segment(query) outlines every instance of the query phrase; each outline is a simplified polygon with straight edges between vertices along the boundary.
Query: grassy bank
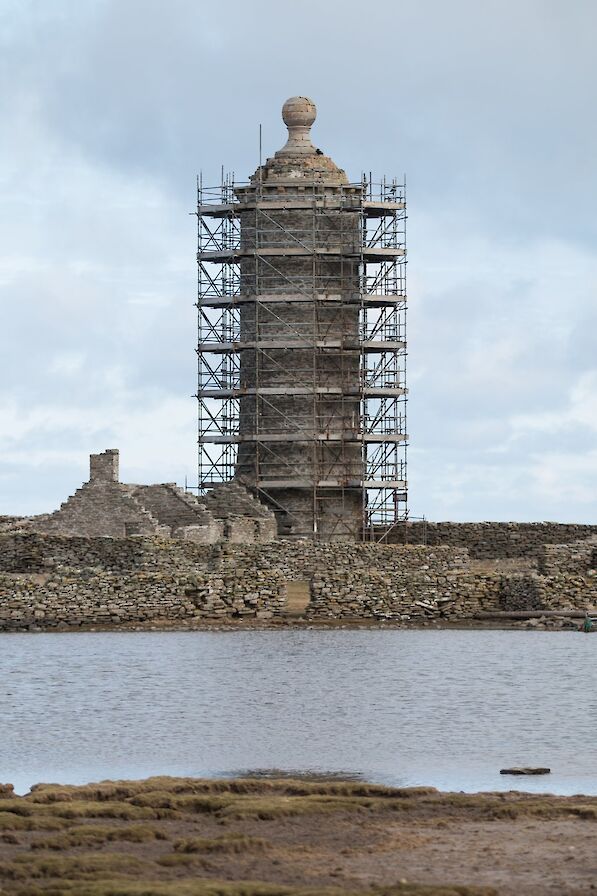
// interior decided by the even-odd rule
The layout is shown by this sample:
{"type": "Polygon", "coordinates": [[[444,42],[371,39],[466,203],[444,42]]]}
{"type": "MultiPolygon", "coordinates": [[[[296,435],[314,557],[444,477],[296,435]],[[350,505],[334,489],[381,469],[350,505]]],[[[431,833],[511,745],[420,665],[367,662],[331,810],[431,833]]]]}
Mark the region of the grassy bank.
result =
{"type": "Polygon", "coordinates": [[[269,779],[213,780],[153,778],[137,782],[105,782],[84,786],[37,785],[26,797],[14,797],[7,788],[0,796],[0,892],[26,896],[73,894],[80,896],[248,896],[357,893],[369,896],[488,896],[493,893],[589,893],[595,874],[592,844],[597,822],[597,798],[540,796],[525,794],[442,794],[432,788],[395,789],[352,782],[269,779]]]}

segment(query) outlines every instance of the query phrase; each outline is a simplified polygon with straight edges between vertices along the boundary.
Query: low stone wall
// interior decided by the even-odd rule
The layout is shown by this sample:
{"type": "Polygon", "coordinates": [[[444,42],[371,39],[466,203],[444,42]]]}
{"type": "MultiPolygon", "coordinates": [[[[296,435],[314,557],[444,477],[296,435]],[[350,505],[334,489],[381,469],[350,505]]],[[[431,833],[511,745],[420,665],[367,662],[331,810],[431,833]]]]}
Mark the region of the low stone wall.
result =
{"type": "Polygon", "coordinates": [[[431,549],[415,545],[402,549],[382,545],[314,544],[307,542],[278,542],[265,549],[223,550],[218,567],[223,586],[222,595],[245,601],[266,595],[270,602],[279,595],[287,582],[308,581],[312,597],[306,615],[310,618],[343,619],[366,618],[410,621],[475,613],[497,599],[497,583],[492,589],[482,588],[478,581],[474,595],[465,574],[469,564],[467,551],[450,548],[431,549]]]}
{"type": "Polygon", "coordinates": [[[537,555],[539,572],[545,575],[559,575],[569,573],[584,573],[589,569],[595,569],[597,565],[597,538],[592,538],[568,544],[543,545],[537,555]]]}
{"type": "Polygon", "coordinates": [[[305,614],[310,619],[365,619],[421,622],[426,620],[456,618],[495,608],[498,594],[498,578],[468,576],[468,553],[463,549],[414,546],[401,549],[390,546],[331,544],[280,541],[266,545],[198,545],[190,542],[150,538],[96,538],[82,539],[34,534],[0,535],[0,630],[144,622],[150,620],[245,618],[268,619],[285,615],[287,586],[305,582],[310,599],[305,614]]]}
{"type": "Polygon", "coordinates": [[[209,586],[201,577],[187,576],[174,577],[163,573],[141,573],[130,577],[108,572],[81,574],[65,572],[61,574],[29,575],[0,574],[0,631],[41,630],[166,620],[173,621],[192,618],[197,614],[198,603],[207,593],[209,586]]]}
{"type": "Polygon", "coordinates": [[[593,570],[595,545],[584,543],[546,547],[539,558],[540,572],[528,564],[526,571],[503,572],[509,565],[497,562],[471,562],[465,547],[362,544],[318,544],[281,540],[264,545],[224,543],[208,546],[184,540],[142,537],[124,538],[77,538],[29,533],[0,533],[0,630],[8,631],[167,621],[192,621],[249,618],[263,621],[286,616],[288,592],[306,594],[305,618],[315,620],[368,620],[418,624],[434,621],[456,621],[499,610],[536,609],[584,609],[597,603],[597,578],[593,570]]]}
{"type": "MultiPolygon", "coordinates": [[[[415,521],[395,528],[387,535],[386,542],[396,544],[425,544],[429,546],[449,546],[467,548],[472,559],[501,559],[537,556],[547,544],[565,544],[597,536],[597,525],[565,524],[546,522],[528,523],[494,522],[465,523],[415,521]]],[[[376,538],[381,538],[383,533],[380,529],[376,534],[376,538]]]]}
{"type": "Polygon", "coordinates": [[[192,563],[201,563],[214,550],[214,546],[179,540],[148,537],[115,538],[107,537],[72,537],[61,535],[45,535],[38,533],[0,533],[0,572],[46,573],[52,570],[100,568],[118,573],[140,569],[152,569],[157,570],[179,568],[192,563]]]}
{"type": "Polygon", "coordinates": [[[500,586],[500,609],[509,611],[524,610],[546,610],[563,611],[570,610],[581,611],[597,608],[597,577],[584,574],[569,575],[563,574],[544,576],[537,574],[518,575],[502,579],[500,586]]]}
{"type": "Polygon", "coordinates": [[[502,577],[500,585],[500,602],[502,610],[583,610],[597,606],[597,539],[591,538],[569,544],[545,545],[538,551],[536,569],[502,577]]]}

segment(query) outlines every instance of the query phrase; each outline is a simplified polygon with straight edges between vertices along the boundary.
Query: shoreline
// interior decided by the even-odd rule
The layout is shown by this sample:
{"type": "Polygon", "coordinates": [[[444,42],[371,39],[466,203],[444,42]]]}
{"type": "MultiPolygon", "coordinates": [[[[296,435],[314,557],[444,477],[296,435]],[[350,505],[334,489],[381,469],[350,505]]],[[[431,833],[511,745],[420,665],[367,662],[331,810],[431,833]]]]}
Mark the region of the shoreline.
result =
{"type": "Polygon", "coordinates": [[[270,620],[222,618],[211,620],[203,618],[197,621],[163,620],[150,620],[143,622],[77,625],[29,626],[18,629],[0,630],[0,635],[25,634],[103,633],[116,632],[157,632],[168,633],[191,632],[257,632],[291,630],[326,631],[335,630],[391,631],[524,631],[581,632],[579,619],[564,616],[554,617],[542,616],[536,619],[490,620],[468,620],[442,621],[434,620],[427,623],[407,623],[391,620],[385,621],[360,619],[315,619],[282,617],[270,620]]]}
{"type": "Polygon", "coordinates": [[[296,776],[207,779],[156,777],[138,781],[105,781],[81,786],[37,785],[26,796],[14,797],[6,786],[0,788],[0,890],[17,894],[75,894],[79,896],[179,896],[322,896],[342,893],[417,896],[550,896],[593,892],[595,874],[594,843],[597,797],[521,793],[516,791],[472,794],[441,792],[432,787],[393,788],[333,777],[296,776]]]}

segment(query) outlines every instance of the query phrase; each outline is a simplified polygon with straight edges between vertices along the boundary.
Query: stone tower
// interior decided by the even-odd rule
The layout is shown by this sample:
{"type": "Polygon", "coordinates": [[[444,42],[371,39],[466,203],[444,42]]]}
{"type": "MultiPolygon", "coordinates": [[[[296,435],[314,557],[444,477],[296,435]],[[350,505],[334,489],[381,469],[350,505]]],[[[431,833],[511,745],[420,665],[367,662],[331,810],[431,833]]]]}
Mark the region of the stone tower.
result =
{"type": "MultiPolygon", "coordinates": [[[[365,182],[350,183],[344,171],[312,143],[310,131],[317,115],[314,103],[306,97],[293,97],[284,104],[281,115],[288,129],[287,143],[255,171],[248,184],[223,183],[218,203],[201,187],[199,201],[199,310],[200,488],[234,475],[276,512],[280,534],[326,541],[360,541],[367,518],[367,491],[381,470],[382,490],[392,491],[390,510],[395,511],[397,488],[405,489],[405,483],[388,460],[398,441],[386,436],[396,429],[397,416],[389,420],[384,406],[393,385],[392,400],[406,392],[396,378],[395,349],[391,365],[382,356],[396,333],[387,327],[386,308],[396,309],[396,295],[387,295],[387,275],[367,276],[367,264],[389,268],[403,251],[387,247],[387,219],[397,212],[385,202],[376,231],[383,247],[369,245],[368,222],[381,202],[372,202],[365,182]],[[371,463],[369,451],[374,442],[381,461],[371,463]],[[216,413],[207,402],[212,398],[221,402],[216,413]],[[376,295],[364,297],[375,280],[376,295]],[[366,323],[374,307],[376,325],[366,323]]],[[[389,289],[393,294],[402,286],[392,279],[389,289]]]]}
{"type": "Polygon", "coordinates": [[[310,130],[316,115],[315,105],[305,97],[294,97],[284,104],[282,115],[289,132],[287,143],[252,176],[250,185],[237,190],[241,231],[241,295],[247,300],[241,307],[241,342],[248,346],[241,354],[241,380],[248,392],[240,401],[240,437],[235,475],[247,485],[264,490],[278,513],[282,528],[295,534],[328,540],[360,538],[363,508],[361,443],[359,433],[359,230],[360,186],[350,186],[344,172],[311,143],[310,130]]]}

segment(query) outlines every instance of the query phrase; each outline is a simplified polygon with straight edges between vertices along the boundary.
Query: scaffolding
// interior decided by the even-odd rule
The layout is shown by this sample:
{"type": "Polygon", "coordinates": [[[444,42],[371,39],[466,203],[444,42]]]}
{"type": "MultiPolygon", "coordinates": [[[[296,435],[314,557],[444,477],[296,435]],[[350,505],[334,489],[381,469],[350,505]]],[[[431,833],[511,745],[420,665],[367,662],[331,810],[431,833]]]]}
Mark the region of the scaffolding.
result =
{"type": "Polygon", "coordinates": [[[361,183],[336,185],[309,183],[279,185],[235,182],[233,175],[222,175],[220,186],[205,187],[200,176],[197,184],[198,258],[198,481],[200,494],[237,476],[291,523],[301,514],[312,512],[314,538],[348,534],[343,508],[358,499],[361,537],[368,540],[407,520],[406,335],[406,184],[363,176],[361,183]],[[318,532],[317,520],[325,512],[334,519],[334,531],[318,532]],[[285,506],[284,495],[300,493],[306,498],[299,506],[285,506]],[[292,357],[292,376],[288,377],[287,362],[292,357]]]}

